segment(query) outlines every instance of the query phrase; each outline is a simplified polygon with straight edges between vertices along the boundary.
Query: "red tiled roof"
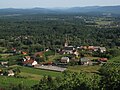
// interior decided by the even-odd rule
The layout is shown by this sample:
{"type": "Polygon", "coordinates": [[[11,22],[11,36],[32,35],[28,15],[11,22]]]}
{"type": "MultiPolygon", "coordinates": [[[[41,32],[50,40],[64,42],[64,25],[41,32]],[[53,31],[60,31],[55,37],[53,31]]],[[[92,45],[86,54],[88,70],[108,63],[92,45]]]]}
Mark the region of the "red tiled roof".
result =
{"type": "Polygon", "coordinates": [[[24,60],[23,64],[31,64],[36,60],[30,60],[32,59],[25,61],[24,60]]]}
{"type": "Polygon", "coordinates": [[[109,59],[105,58],[101,58],[98,60],[103,61],[107,61],[109,59]]]}
{"type": "Polygon", "coordinates": [[[26,55],[28,53],[26,52],[22,52],[23,55],[26,55]]]}

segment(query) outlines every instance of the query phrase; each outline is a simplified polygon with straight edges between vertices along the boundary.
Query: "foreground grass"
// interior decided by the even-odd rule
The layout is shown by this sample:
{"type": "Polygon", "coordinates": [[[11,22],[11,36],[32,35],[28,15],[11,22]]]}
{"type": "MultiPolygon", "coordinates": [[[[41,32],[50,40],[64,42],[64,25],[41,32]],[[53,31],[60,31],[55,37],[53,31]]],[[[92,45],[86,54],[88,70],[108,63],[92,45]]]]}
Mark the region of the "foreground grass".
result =
{"type": "MultiPolygon", "coordinates": [[[[30,87],[38,83],[40,79],[44,76],[48,76],[48,75],[52,77],[56,77],[64,75],[60,72],[50,71],[46,70],[36,69],[31,67],[30,69],[30,67],[26,67],[15,65],[8,68],[19,68],[21,72],[20,73],[19,75],[25,78],[8,77],[6,76],[0,76],[0,87],[8,87],[8,89],[10,85],[15,85],[22,84],[26,86],[30,87]]],[[[89,73],[88,76],[90,77],[92,76],[94,72],[98,72],[98,71],[100,67],[101,66],[82,66],[76,65],[78,66],[69,66],[67,70],[74,72],[85,72],[89,73]]]]}
{"type": "Polygon", "coordinates": [[[9,85],[15,85],[22,84],[26,86],[30,87],[38,83],[40,81],[34,80],[33,80],[21,78],[10,77],[4,76],[0,76],[0,87],[7,88],[11,86],[9,85]]]}

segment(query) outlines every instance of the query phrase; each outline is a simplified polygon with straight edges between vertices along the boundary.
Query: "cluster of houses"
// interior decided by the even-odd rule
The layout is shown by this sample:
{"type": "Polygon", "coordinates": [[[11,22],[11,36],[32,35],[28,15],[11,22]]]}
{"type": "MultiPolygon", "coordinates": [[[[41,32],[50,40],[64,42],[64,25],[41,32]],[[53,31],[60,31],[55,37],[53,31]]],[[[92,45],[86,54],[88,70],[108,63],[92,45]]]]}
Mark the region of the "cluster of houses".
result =
{"type": "Polygon", "coordinates": [[[38,64],[38,62],[33,58],[29,56],[25,56],[23,59],[23,62],[22,62],[24,66],[34,66],[38,64]]]}
{"type": "MultiPolygon", "coordinates": [[[[76,62],[80,62],[81,65],[93,65],[95,61],[90,60],[90,58],[88,57],[82,57],[80,56],[80,52],[77,52],[81,50],[82,52],[82,50],[93,51],[93,52],[100,51],[98,52],[102,53],[106,52],[106,48],[105,47],[97,46],[81,46],[76,48],[73,46],[69,46],[68,43],[65,43],[64,47],[58,51],[59,53],[63,55],[64,56],[60,58],[58,63],[61,63],[66,65],[70,62],[72,61],[73,63],[73,61],[76,62]],[[68,56],[73,56],[72,58],[68,56]]],[[[43,66],[41,65],[46,66],[54,65],[53,62],[42,62],[41,64],[38,62],[36,60],[37,57],[44,58],[44,51],[35,53],[33,56],[25,56],[29,54],[28,53],[24,51],[16,50],[16,48],[12,48],[12,49],[14,52],[18,52],[24,55],[25,55],[21,62],[22,62],[23,67],[24,66],[28,66],[32,67],[43,66]]],[[[96,60],[98,62],[96,63],[107,62],[108,59],[106,58],[99,58],[96,60]]],[[[3,61],[5,62],[0,62],[0,66],[1,65],[5,67],[8,67],[8,61],[3,61]]],[[[8,71],[8,76],[14,76],[14,72],[11,70],[8,71]]],[[[45,50],[48,51],[48,50],[49,49],[45,50]]],[[[1,74],[2,76],[2,73],[1,74]]]]}
{"type": "Polygon", "coordinates": [[[88,57],[83,57],[78,60],[75,61],[71,59],[68,57],[62,57],[60,60],[61,63],[68,64],[70,61],[79,62],[80,65],[96,65],[107,62],[108,59],[106,58],[100,58],[93,60],[92,60],[88,57]]]}
{"type": "Polygon", "coordinates": [[[69,46],[67,42],[66,42],[63,49],[61,50],[62,49],[59,50],[60,54],[72,54],[78,56],[79,55],[78,50],[85,50],[92,51],[96,52],[97,51],[101,53],[102,53],[106,52],[106,48],[105,47],[97,46],[81,46],[76,48],[73,46],[69,46]]]}
{"type": "MultiPolygon", "coordinates": [[[[81,56],[80,55],[80,52],[79,54],[78,50],[82,50],[80,51],[84,50],[96,52],[98,51],[98,52],[102,53],[106,52],[106,48],[105,47],[97,46],[81,46],[76,48],[73,46],[69,46],[68,43],[65,43],[65,45],[63,49],[59,51],[60,54],[64,54],[75,55],[77,57],[81,56]]],[[[73,60],[79,62],[80,62],[82,66],[83,65],[93,65],[93,61],[91,60],[87,57],[83,57],[79,58],[79,60],[73,60]]],[[[62,57],[60,60],[61,63],[69,63],[71,61],[69,57],[62,57]]],[[[99,58],[96,60],[98,62],[96,63],[107,62],[108,59],[106,58],[99,58]]]]}
{"type": "MultiPolygon", "coordinates": [[[[32,56],[24,56],[23,60],[22,61],[23,66],[34,66],[34,67],[38,65],[39,65],[37,61],[36,60],[37,57],[43,58],[44,56],[44,51],[40,51],[42,52],[37,52],[32,56]]],[[[45,62],[44,64],[46,64],[45,62]]],[[[41,61],[42,61],[42,60],[41,59],[41,61]]]]}
{"type": "Polygon", "coordinates": [[[78,49],[85,50],[98,51],[102,53],[105,52],[106,52],[106,48],[105,47],[97,46],[81,46],[77,48],[80,48],[78,49]]]}
{"type": "Polygon", "coordinates": [[[12,50],[12,52],[20,54],[27,55],[28,53],[28,52],[20,50],[18,50],[15,48],[10,49],[12,50]]]}
{"type": "MultiPolygon", "coordinates": [[[[63,57],[60,58],[60,63],[65,63],[65,64],[70,62],[71,61],[75,61],[79,62],[80,60],[81,64],[82,65],[87,64],[92,65],[91,62],[92,61],[88,59],[90,58],[84,57],[83,57],[76,59],[75,58],[71,60],[72,59],[70,57],[64,56],[64,55],[65,54],[70,55],[74,55],[74,57],[80,57],[80,53],[77,51],[79,50],[83,51],[81,50],[86,50],[95,52],[100,51],[98,52],[102,53],[106,52],[106,48],[105,47],[97,46],[82,46],[75,48],[74,46],[68,45],[67,41],[66,40],[64,47],[61,49],[59,49],[59,53],[62,54],[63,54],[63,56],[63,57]]],[[[28,56],[26,56],[24,57],[22,62],[24,66],[34,66],[38,65],[38,63],[35,58],[37,57],[41,57],[41,59],[44,55],[44,52],[39,52],[35,53],[32,57],[28,56]]],[[[101,62],[105,62],[109,59],[105,58],[101,58],[97,60],[101,62]]],[[[21,51],[21,54],[26,55],[27,55],[27,52],[25,52],[21,51]]],[[[14,51],[17,51],[15,50],[17,49],[13,48],[14,51]]],[[[47,65],[46,62],[45,65],[47,65]]],[[[48,65],[50,65],[49,63],[48,65]]]]}
{"type": "Polygon", "coordinates": [[[60,49],[59,52],[61,54],[72,54],[78,56],[79,54],[77,50],[74,46],[69,46],[67,42],[66,42],[63,49],[60,49]]]}

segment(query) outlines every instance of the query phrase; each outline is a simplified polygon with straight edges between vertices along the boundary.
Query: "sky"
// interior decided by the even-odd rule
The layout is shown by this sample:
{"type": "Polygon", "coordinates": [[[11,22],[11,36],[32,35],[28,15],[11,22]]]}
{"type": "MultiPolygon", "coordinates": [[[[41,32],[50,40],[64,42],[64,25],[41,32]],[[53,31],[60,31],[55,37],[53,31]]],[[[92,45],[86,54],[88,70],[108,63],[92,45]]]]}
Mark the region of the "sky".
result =
{"type": "Polygon", "coordinates": [[[92,6],[111,6],[120,5],[120,0],[0,0],[0,8],[28,8],[41,7],[46,8],[61,7],[77,7],[92,6]]]}

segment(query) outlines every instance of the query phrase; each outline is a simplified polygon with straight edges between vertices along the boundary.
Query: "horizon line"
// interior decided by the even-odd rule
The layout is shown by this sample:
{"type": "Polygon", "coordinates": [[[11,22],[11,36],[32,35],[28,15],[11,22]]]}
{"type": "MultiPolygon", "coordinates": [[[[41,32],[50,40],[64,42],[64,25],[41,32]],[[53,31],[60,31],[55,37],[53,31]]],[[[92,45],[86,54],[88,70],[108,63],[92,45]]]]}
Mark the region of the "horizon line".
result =
{"type": "Polygon", "coordinates": [[[71,8],[78,7],[82,8],[87,7],[103,7],[116,6],[120,6],[120,5],[90,5],[92,6],[89,5],[87,6],[76,6],[66,7],[60,6],[62,7],[38,7],[40,6],[32,7],[25,7],[27,8],[23,7],[25,8],[21,7],[10,7],[0,8],[1,9],[30,9],[39,8],[49,9],[53,9],[57,8],[55,9],[59,8],[57,9],[67,8],[71,8]]]}

